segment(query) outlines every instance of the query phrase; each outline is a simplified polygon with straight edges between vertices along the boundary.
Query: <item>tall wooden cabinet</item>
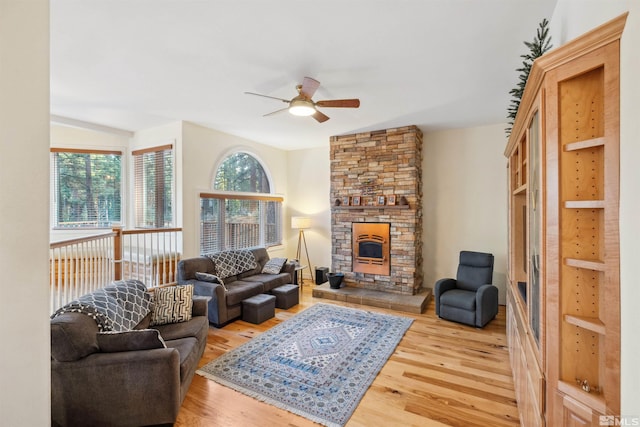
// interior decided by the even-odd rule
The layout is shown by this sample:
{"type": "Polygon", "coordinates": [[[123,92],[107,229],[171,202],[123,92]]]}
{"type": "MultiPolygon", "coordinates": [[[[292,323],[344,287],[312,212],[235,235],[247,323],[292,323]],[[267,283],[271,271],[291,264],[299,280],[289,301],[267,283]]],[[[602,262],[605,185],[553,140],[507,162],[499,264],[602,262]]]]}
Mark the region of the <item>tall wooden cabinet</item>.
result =
{"type": "Polygon", "coordinates": [[[507,305],[507,333],[522,426],[600,426],[600,415],[620,415],[620,319],[618,211],[619,199],[619,43],[626,19],[625,14],[542,56],[533,65],[505,153],[509,160],[509,248],[507,305]]]}

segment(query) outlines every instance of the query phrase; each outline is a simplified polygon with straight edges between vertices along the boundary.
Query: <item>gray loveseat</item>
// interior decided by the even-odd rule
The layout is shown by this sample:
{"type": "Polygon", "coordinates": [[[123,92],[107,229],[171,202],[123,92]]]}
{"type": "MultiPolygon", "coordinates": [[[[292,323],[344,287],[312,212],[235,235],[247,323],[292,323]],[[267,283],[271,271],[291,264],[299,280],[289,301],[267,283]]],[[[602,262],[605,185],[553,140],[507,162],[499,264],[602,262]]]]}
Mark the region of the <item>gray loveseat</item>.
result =
{"type": "MultiPolygon", "coordinates": [[[[147,305],[150,295],[140,281],[126,281],[88,294],[78,299],[84,303],[69,304],[70,309],[57,312],[51,320],[51,386],[52,400],[51,417],[53,426],[123,426],[170,425],[175,421],[205,347],[208,332],[207,299],[193,297],[191,320],[151,326],[155,312],[141,313],[144,317],[129,330],[124,325],[121,332],[100,332],[106,325],[105,319],[115,313],[121,322],[124,313],[132,311],[133,306],[147,305]],[[105,307],[113,311],[102,317],[101,311],[105,307]],[[92,303],[86,304],[86,299],[93,299],[92,303]],[[93,309],[97,305],[101,310],[93,309]]],[[[188,304],[182,311],[188,313],[188,304]]]]}
{"type": "Polygon", "coordinates": [[[281,270],[275,274],[263,273],[265,265],[271,260],[266,248],[254,248],[247,250],[225,251],[205,256],[183,259],[178,263],[177,272],[177,284],[193,284],[196,295],[206,296],[210,298],[208,310],[209,321],[216,327],[220,327],[229,322],[242,316],[242,301],[255,295],[266,293],[281,285],[293,283],[295,264],[285,262],[281,270]],[[224,284],[199,280],[196,273],[201,273],[218,276],[224,284]],[[251,259],[247,260],[248,253],[252,254],[256,264],[251,264],[251,259]]]}

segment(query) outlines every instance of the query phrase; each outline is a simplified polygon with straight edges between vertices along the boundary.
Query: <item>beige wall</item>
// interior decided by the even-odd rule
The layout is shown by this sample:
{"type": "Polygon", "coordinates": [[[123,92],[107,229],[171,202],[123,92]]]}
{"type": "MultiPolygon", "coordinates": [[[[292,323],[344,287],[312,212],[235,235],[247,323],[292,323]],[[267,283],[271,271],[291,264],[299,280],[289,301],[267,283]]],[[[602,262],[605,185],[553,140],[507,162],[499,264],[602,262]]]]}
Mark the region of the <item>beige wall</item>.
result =
{"type": "Polygon", "coordinates": [[[423,254],[425,279],[424,286],[433,288],[435,280],[446,277],[455,277],[460,250],[468,250],[493,253],[494,257],[494,283],[499,289],[499,303],[505,305],[506,291],[507,220],[507,190],[506,159],[503,154],[506,145],[505,124],[489,126],[424,133],[424,158],[423,163],[424,245],[423,254]]]}
{"type": "MultiPolygon", "coordinates": [[[[287,152],[238,137],[190,123],[184,122],[182,128],[182,201],[184,248],[184,257],[199,255],[199,192],[204,191],[211,191],[213,179],[218,166],[228,155],[236,151],[244,151],[250,153],[260,161],[270,175],[273,193],[285,195],[287,190],[287,152]]],[[[271,256],[285,256],[286,250],[286,245],[270,249],[271,256]]],[[[288,200],[286,196],[283,208],[286,213],[288,200]]],[[[288,227],[284,226],[284,232],[288,233],[288,227]]],[[[284,234],[285,243],[288,236],[284,234]]]]}
{"type": "Polygon", "coordinates": [[[0,424],[4,426],[45,426],[50,424],[50,352],[48,290],[49,184],[49,13],[47,0],[0,0],[0,128],[0,269],[2,276],[0,283],[0,343],[0,424]]]}
{"type": "MultiPolygon", "coordinates": [[[[289,233],[287,258],[295,258],[298,238],[298,234],[295,230],[291,230],[291,216],[309,216],[312,220],[312,227],[304,232],[307,244],[311,268],[303,271],[305,278],[315,278],[315,267],[322,267],[331,268],[331,232],[330,191],[330,177],[329,144],[325,147],[303,150],[296,150],[287,152],[288,182],[287,196],[289,200],[284,222],[284,227],[289,233]]],[[[300,262],[306,263],[306,253],[300,262]]]]}
{"type": "Polygon", "coordinates": [[[607,1],[559,0],[550,24],[555,46],[564,43],[629,10],[629,14],[621,42],[621,97],[620,148],[621,152],[620,175],[621,186],[620,201],[620,239],[621,273],[620,279],[621,303],[621,415],[640,417],[640,367],[637,362],[640,351],[640,340],[637,335],[640,330],[640,315],[637,309],[640,298],[640,289],[637,264],[640,257],[640,224],[638,220],[640,209],[640,169],[637,164],[640,159],[640,105],[640,56],[638,52],[640,45],[640,1],[607,1]]]}

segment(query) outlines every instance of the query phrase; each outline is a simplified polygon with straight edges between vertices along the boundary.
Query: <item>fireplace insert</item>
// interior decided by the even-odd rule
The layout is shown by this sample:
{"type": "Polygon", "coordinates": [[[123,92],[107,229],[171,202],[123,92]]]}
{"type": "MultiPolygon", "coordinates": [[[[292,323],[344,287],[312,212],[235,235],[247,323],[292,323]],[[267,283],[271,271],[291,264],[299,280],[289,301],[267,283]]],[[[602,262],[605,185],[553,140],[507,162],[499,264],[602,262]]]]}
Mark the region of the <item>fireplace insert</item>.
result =
{"type": "Polygon", "coordinates": [[[352,268],[353,272],[365,273],[383,275],[390,275],[390,223],[354,222],[352,225],[352,268]]]}

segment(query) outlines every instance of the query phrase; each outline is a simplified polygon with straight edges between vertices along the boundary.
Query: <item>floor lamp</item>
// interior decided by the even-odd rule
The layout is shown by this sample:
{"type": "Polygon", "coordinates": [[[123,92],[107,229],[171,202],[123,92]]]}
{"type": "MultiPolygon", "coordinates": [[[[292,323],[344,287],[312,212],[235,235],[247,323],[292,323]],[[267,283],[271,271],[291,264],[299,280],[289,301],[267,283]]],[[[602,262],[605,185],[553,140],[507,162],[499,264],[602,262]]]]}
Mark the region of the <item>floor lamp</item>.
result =
{"type": "MultiPolygon", "coordinates": [[[[307,259],[307,263],[310,273],[311,271],[311,265],[310,261],[305,237],[304,233],[304,229],[310,228],[311,224],[311,219],[308,217],[296,216],[291,217],[291,223],[292,229],[298,229],[299,231],[297,249],[296,256],[296,260],[300,260],[302,254],[301,253],[303,243],[307,259]]],[[[301,269],[301,285],[303,282],[303,273],[301,269]]]]}

